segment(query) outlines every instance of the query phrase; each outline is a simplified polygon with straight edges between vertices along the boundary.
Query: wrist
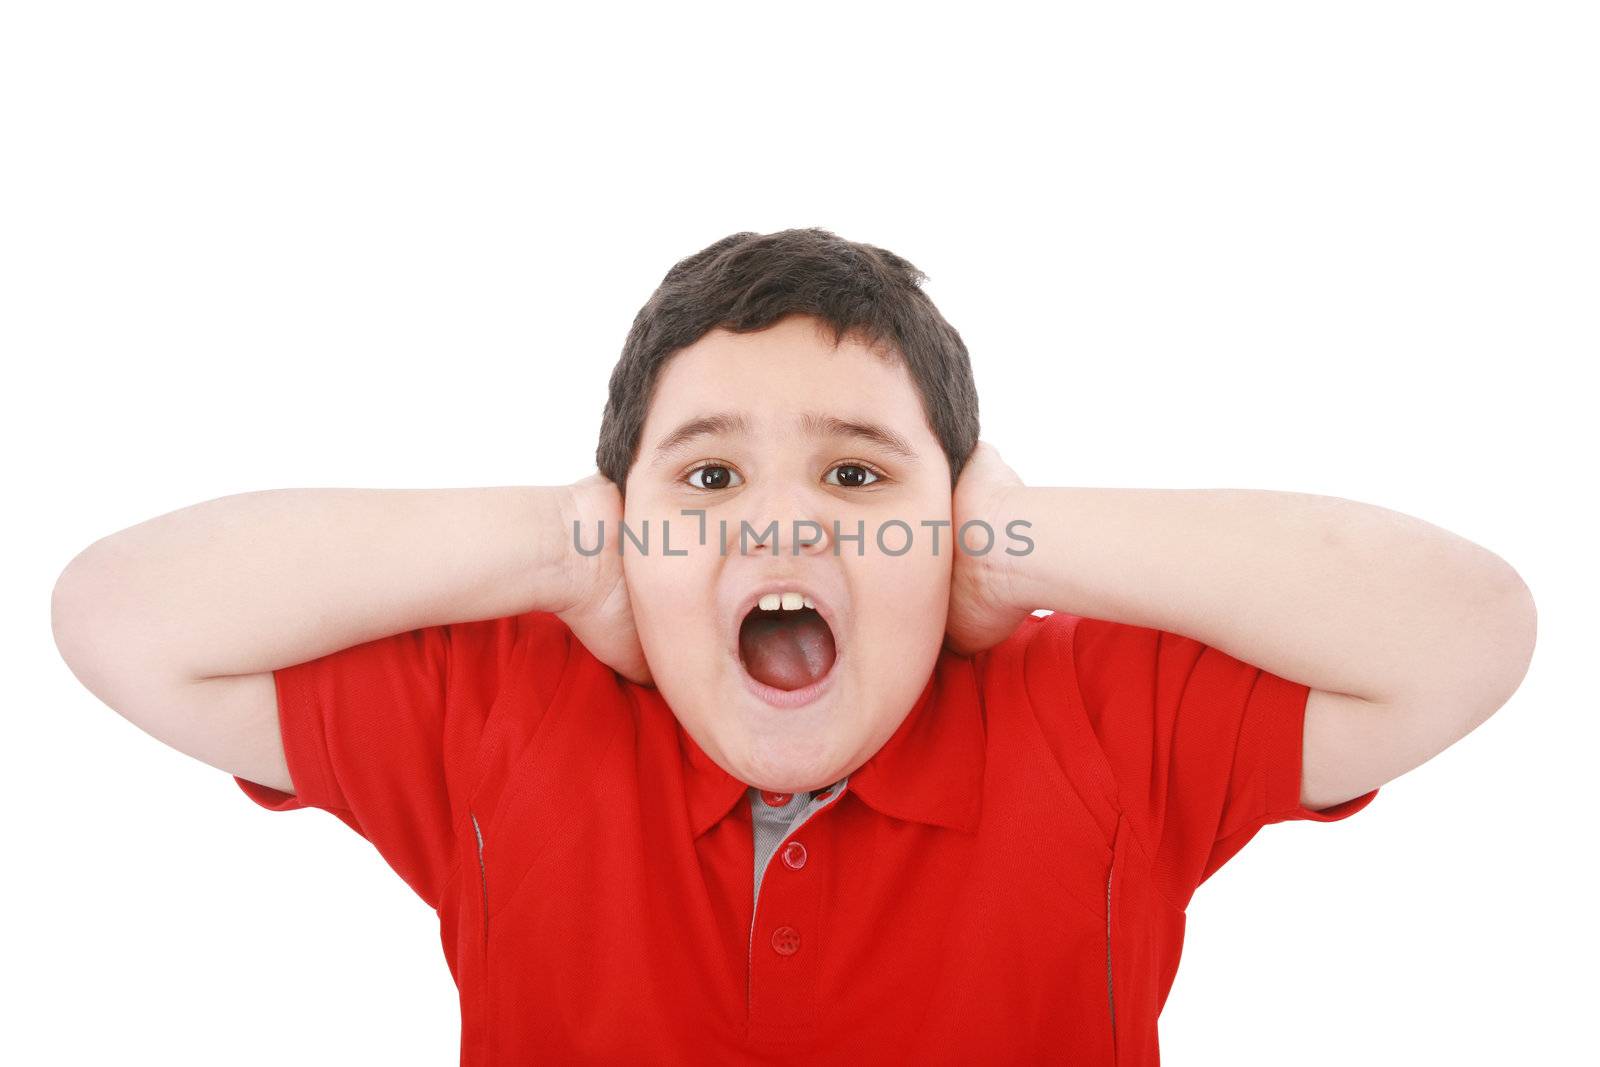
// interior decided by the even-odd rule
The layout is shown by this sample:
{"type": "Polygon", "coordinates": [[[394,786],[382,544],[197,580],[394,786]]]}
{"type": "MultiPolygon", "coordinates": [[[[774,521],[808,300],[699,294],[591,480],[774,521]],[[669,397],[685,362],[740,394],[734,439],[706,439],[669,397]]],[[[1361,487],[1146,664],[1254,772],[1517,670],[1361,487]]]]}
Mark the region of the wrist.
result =
{"type": "Polygon", "coordinates": [[[1029,487],[1021,485],[998,486],[988,496],[977,515],[992,533],[992,537],[972,530],[963,541],[964,545],[982,546],[980,537],[990,537],[990,550],[981,554],[966,554],[967,562],[977,570],[979,586],[990,606],[996,609],[1030,612],[1041,605],[1037,603],[1029,579],[1031,562],[1039,547],[1030,506],[1029,487]]]}
{"type": "MultiPolygon", "coordinates": [[[[593,549],[601,535],[597,521],[586,512],[578,486],[557,487],[555,502],[560,527],[554,572],[560,577],[553,590],[553,613],[566,613],[584,601],[587,589],[594,584],[593,574],[598,559],[597,555],[584,555],[580,548],[593,549]]],[[[615,531],[607,531],[607,536],[615,536],[615,531]]]]}
{"type": "Polygon", "coordinates": [[[1020,611],[1033,611],[1044,606],[1032,579],[1042,544],[1038,540],[1038,524],[1035,506],[1038,500],[1038,491],[1027,485],[1007,485],[999,489],[990,505],[989,522],[995,529],[995,549],[989,553],[990,590],[1000,605],[1020,611]]]}
{"type": "Polygon", "coordinates": [[[559,572],[561,576],[558,613],[581,608],[599,596],[607,596],[615,585],[621,534],[622,503],[619,491],[608,479],[597,473],[571,485],[558,488],[556,511],[560,514],[559,572]]]}

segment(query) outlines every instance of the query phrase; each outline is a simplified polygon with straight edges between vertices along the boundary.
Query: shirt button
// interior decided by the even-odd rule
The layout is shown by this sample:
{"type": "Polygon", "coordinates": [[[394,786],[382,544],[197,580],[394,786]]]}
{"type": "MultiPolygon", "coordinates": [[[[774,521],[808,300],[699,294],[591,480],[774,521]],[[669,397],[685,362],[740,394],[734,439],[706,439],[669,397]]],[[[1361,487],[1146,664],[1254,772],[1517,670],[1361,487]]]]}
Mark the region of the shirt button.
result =
{"type": "Polygon", "coordinates": [[[800,933],[790,926],[782,926],[774,930],[771,941],[774,950],[779,954],[785,956],[791,956],[800,950],[800,933]]]}
{"type": "Polygon", "coordinates": [[[761,799],[769,806],[776,807],[781,807],[786,805],[792,800],[792,794],[788,793],[781,793],[766,791],[761,791],[761,799]]]}
{"type": "Polygon", "coordinates": [[[807,859],[807,851],[804,845],[798,841],[790,841],[784,847],[781,853],[781,858],[785,865],[794,870],[799,870],[805,866],[807,859]]]}

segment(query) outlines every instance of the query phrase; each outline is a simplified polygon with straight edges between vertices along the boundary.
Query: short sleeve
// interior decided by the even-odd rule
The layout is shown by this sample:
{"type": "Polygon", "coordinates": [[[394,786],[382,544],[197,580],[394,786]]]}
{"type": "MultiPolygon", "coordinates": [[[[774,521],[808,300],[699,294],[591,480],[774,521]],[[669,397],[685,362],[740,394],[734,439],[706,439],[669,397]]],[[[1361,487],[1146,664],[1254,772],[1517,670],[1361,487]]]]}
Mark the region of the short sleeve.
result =
{"type": "Polygon", "coordinates": [[[427,627],[373,640],[274,672],[279,722],[293,794],[234,776],[248,798],[272,812],[316,808],[331,812],[367,840],[432,908],[457,864],[457,842],[470,775],[489,718],[506,690],[532,690],[515,707],[542,706],[571,653],[571,631],[552,614],[539,612],[502,618],[427,627]]]}
{"type": "Polygon", "coordinates": [[[1376,790],[1326,809],[1312,810],[1300,805],[1304,716],[1310,689],[1191,638],[1162,630],[1057,613],[1042,622],[1039,635],[1054,645],[1115,777],[1119,802],[1142,827],[1153,850],[1154,877],[1168,900],[1183,908],[1195,890],[1267,824],[1298,820],[1330,823],[1357,813],[1375,799],[1376,790]]]}

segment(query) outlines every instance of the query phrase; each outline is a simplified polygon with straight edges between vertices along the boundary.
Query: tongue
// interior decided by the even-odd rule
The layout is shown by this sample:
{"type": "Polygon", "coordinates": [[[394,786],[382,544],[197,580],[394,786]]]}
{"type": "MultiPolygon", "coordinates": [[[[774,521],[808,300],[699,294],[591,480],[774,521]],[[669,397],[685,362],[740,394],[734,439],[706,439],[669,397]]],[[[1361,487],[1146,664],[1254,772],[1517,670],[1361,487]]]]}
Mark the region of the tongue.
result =
{"type": "Polygon", "coordinates": [[[833,664],[836,653],[831,629],[814,610],[765,612],[758,610],[747,617],[740,630],[740,651],[746,669],[757,681],[784,690],[799,689],[825,676],[833,664]]]}

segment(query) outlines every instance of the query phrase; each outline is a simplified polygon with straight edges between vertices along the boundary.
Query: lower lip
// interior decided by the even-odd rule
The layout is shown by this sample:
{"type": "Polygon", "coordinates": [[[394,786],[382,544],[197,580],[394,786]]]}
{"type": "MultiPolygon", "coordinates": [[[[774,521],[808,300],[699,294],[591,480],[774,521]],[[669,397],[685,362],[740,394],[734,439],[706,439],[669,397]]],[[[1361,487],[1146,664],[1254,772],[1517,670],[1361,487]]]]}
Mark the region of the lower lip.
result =
{"type": "Polygon", "coordinates": [[[750,675],[737,651],[734,656],[738,671],[743,679],[747,689],[754,695],[771,706],[787,709],[802,707],[815,701],[831,689],[844,657],[835,637],[835,658],[828,671],[824,676],[811,684],[795,690],[785,690],[762,683],[750,675]]]}

